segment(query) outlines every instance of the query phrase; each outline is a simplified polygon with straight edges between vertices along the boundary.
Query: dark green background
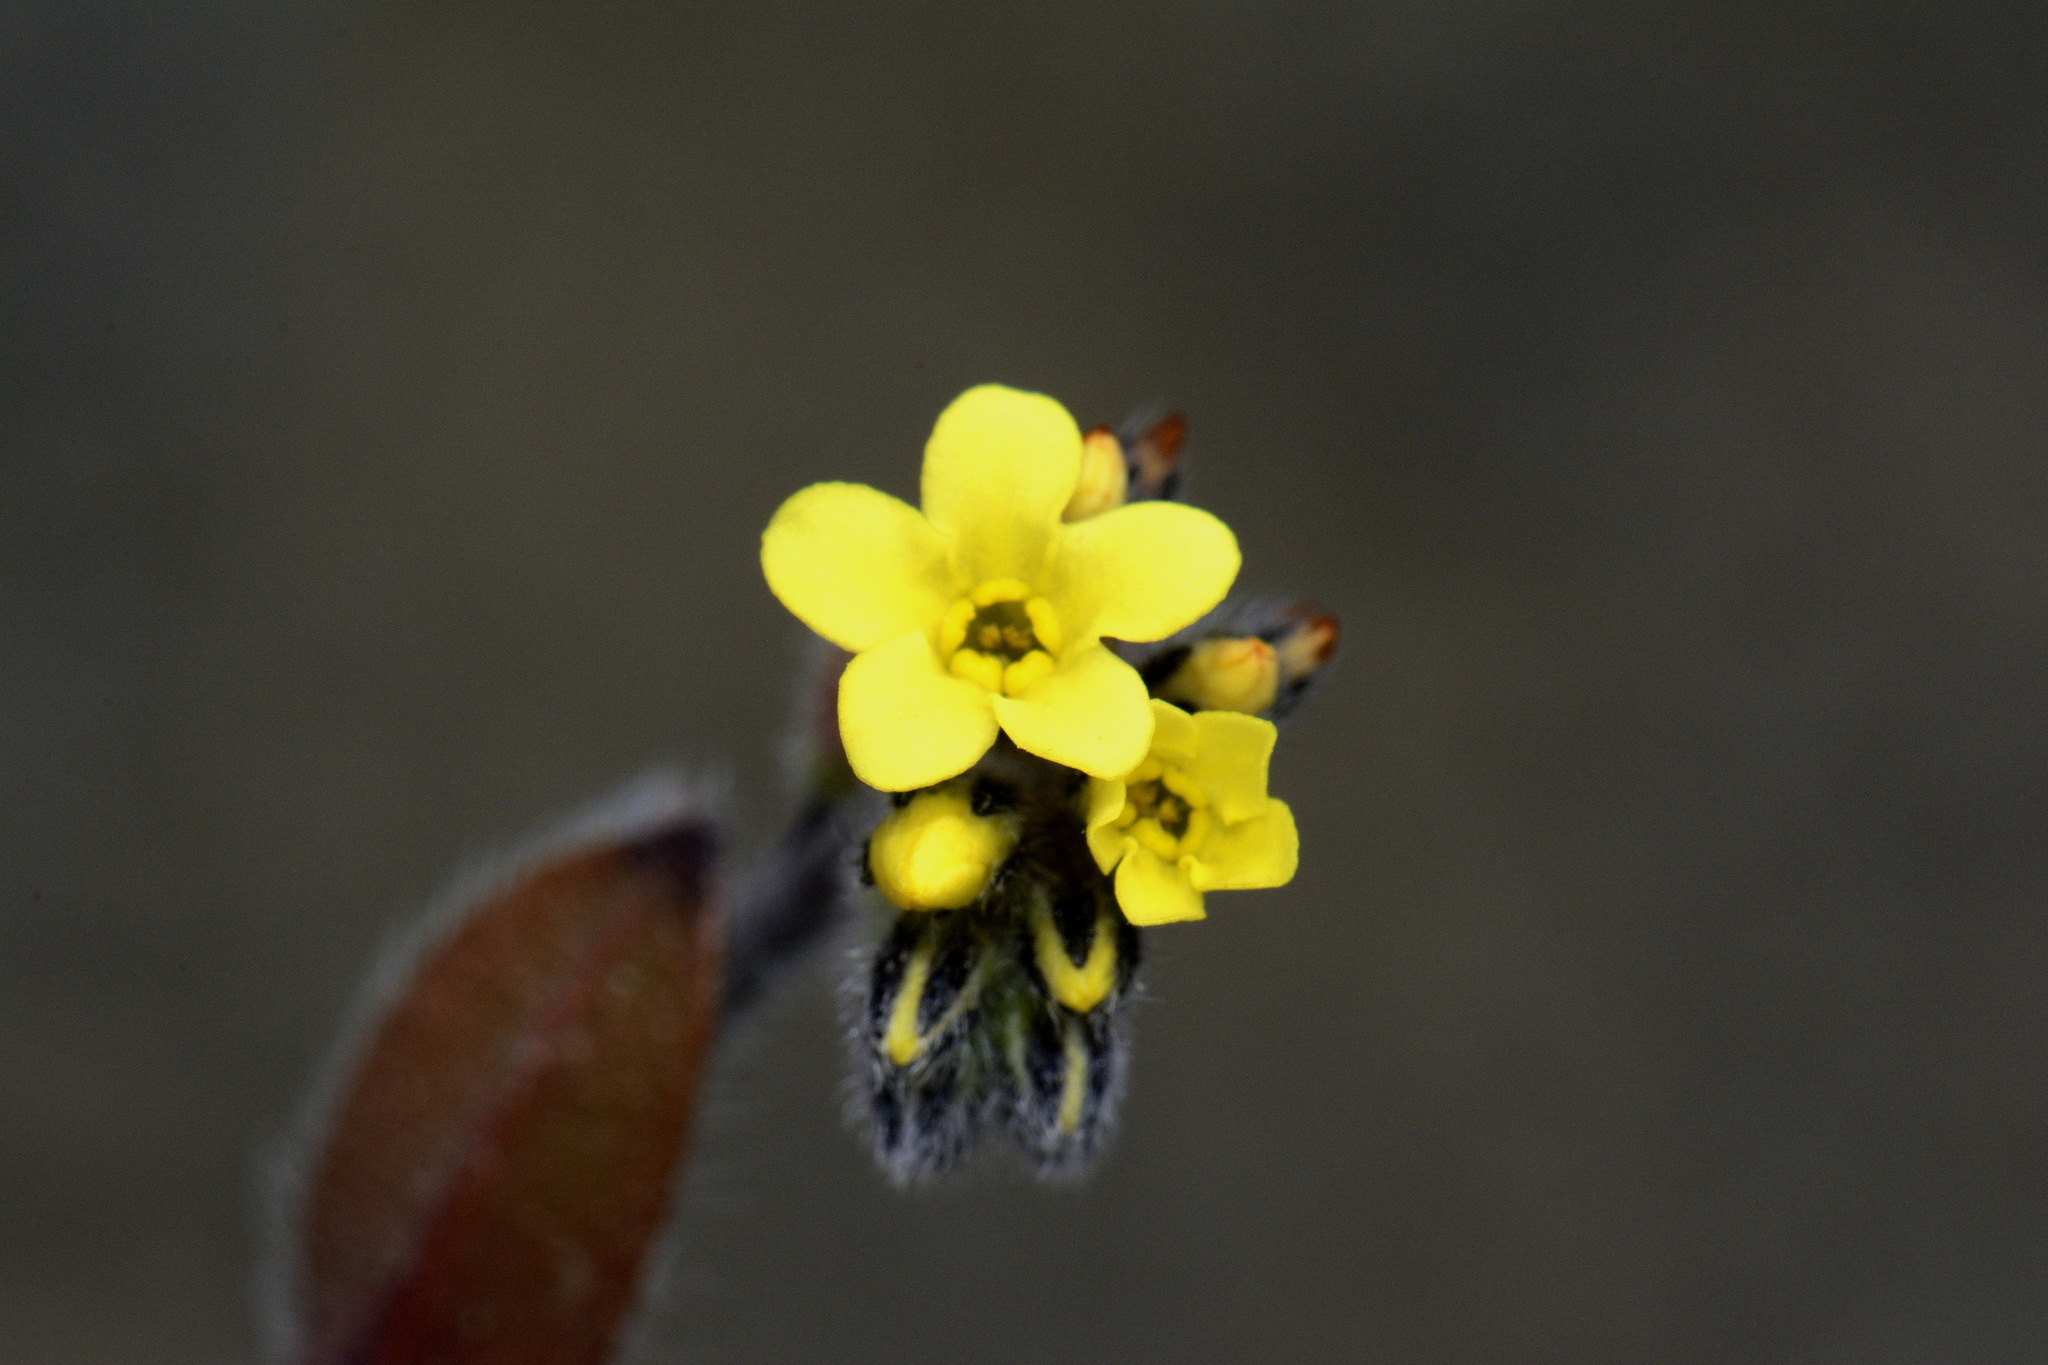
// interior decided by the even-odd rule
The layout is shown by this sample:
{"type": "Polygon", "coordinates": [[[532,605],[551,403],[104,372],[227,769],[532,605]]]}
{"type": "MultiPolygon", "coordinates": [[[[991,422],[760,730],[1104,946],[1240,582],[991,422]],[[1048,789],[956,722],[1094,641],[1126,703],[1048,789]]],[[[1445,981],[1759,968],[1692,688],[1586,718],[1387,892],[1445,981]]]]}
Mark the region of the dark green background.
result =
{"type": "Polygon", "coordinates": [[[1209,923],[1157,932],[1123,1135],[1084,1191],[1043,1191],[997,1165],[935,1194],[892,1193],[841,1121],[841,1046],[828,970],[795,984],[733,1042],[715,1078],[651,1361],[2020,1362],[2048,1357],[2048,836],[2048,27],[2022,9],[1422,5],[974,10],[9,7],[0,34],[0,1359],[47,1364],[250,1361],[260,1158],[286,1129],[376,944],[456,869],[665,756],[728,778],[749,850],[778,812],[777,737],[801,633],[758,580],[756,536],[781,497],[820,477],[911,491],[928,424],[959,389],[989,379],[1051,391],[1089,423],[1163,396],[1192,416],[1193,497],[1239,530],[1249,587],[1310,594],[1344,617],[1342,666],[1281,747],[1274,785],[1299,811],[1306,857],[1289,889],[1215,897],[1209,923]]]}

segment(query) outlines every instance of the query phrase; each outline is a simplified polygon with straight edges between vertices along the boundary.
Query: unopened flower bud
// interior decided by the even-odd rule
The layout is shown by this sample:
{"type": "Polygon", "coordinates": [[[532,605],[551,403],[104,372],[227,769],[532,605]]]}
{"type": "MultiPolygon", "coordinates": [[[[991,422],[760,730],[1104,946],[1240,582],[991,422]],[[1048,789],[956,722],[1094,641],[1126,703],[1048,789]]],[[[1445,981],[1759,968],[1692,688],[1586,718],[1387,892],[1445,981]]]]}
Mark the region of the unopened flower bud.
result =
{"type": "Polygon", "coordinates": [[[1179,459],[1187,432],[1187,421],[1177,412],[1156,420],[1133,423],[1122,432],[1129,445],[1130,486],[1127,496],[1132,500],[1173,498],[1180,480],[1179,459]]]}
{"type": "Polygon", "coordinates": [[[1340,634],[1335,616],[1305,603],[1298,603],[1290,610],[1287,628],[1274,641],[1282,686],[1291,688],[1304,683],[1326,664],[1334,652],[1340,634]]]}
{"type": "Polygon", "coordinates": [[[1272,706],[1280,685],[1281,667],[1273,646],[1256,637],[1210,639],[1192,647],[1186,659],[1162,687],[1159,694],[1192,710],[1220,710],[1257,714],[1272,706]]]}
{"type": "Polygon", "coordinates": [[[970,905],[981,895],[1016,843],[1017,832],[1015,816],[976,814],[964,784],[954,783],[919,794],[893,812],[877,827],[868,847],[868,864],[877,886],[899,908],[912,911],[954,910],[970,905]]]}
{"type": "Polygon", "coordinates": [[[1063,521],[1072,522],[1088,518],[1121,506],[1126,502],[1129,473],[1122,445],[1116,436],[1106,427],[1098,427],[1085,434],[1080,478],[1062,516],[1063,521]]]}

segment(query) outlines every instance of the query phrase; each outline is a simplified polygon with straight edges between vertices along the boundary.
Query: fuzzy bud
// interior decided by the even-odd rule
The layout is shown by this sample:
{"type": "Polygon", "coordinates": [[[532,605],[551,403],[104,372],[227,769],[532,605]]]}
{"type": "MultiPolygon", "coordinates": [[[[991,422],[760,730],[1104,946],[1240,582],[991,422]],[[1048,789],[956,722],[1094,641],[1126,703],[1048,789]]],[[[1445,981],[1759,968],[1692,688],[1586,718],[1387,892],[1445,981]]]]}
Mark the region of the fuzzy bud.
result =
{"type": "Polygon", "coordinates": [[[970,905],[981,895],[1016,843],[1017,831],[1015,817],[977,814],[963,785],[952,784],[921,793],[894,811],[877,827],[868,847],[868,866],[877,886],[894,905],[909,911],[954,910],[970,905]]]}

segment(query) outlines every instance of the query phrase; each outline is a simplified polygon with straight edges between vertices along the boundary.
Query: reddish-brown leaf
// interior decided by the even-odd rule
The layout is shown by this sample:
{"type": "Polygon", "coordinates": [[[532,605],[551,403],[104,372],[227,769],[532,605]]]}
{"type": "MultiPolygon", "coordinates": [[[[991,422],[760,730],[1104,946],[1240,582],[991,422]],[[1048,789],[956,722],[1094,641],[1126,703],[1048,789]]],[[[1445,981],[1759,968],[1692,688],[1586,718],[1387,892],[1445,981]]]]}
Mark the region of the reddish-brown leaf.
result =
{"type": "Polygon", "coordinates": [[[722,999],[720,923],[711,899],[713,832],[705,817],[671,808],[662,818],[559,854],[484,898],[423,956],[377,1023],[341,1089],[308,1171],[298,1238],[298,1310],[293,1358],[302,1365],[599,1364],[607,1359],[636,1300],[691,1123],[696,1088],[722,999]]]}

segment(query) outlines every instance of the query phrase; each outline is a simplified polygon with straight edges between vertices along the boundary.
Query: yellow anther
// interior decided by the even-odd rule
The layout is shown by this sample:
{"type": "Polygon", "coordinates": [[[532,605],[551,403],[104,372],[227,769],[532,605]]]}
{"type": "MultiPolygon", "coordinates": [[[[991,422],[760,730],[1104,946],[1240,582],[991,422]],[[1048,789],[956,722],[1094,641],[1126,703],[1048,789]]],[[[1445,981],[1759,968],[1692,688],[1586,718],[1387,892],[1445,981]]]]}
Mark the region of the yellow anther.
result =
{"type": "Polygon", "coordinates": [[[1107,428],[1095,428],[1084,437],[1081,471],[1076,487],[1062,515],[1063,521],[1072,522],[1091,517],[1123,505],[1127,497],[1129,474],[1121,443],[1107,428]]]}
{"type": "Polygon", "coordinates": [[[1015,817],[976,815],[962,782],[923,793],[890,814],[877,829],[869,844],[868,864],[878,888],[899,908],[911,911],[948,910],[966,907],[979,897],[1013,848],[1018,834],[1015,817]]]}
{"type": "Polygon", "coordinates": [[[942,619],[939,632],[939,645],[941,657],[949,658],[965,641],[967,630],[976,613],[975,604],[964,598],[955,603],[942,619]]]}
{"type": "Polygon", "coordinates": [[[1168,792],[1178,797],[1191,809],[1198,810],[1208,804],[1208,798],[1204,790],[1178,768],[1162,767],[1158,781],[1168,792]]]}
{"type": "Polygon", "coordinates": [[[1019,580],[1011,579],[997,579],[984,582],[975,588],[969,600],[977,607],[984,607],[1004,602],[1018,602],[1027,600],[1032,594],[1030,587],[1019,580]]]}
{"type": "Polygon", "coordinates": [[[1177,861],[1180,854],[1180,841],[1162,829],[1156,820],[1140,819],[1131,826],[1130,833],[1139,843],[1162,859],[1170,863],[1177,861]]]}
{"type": "Polygon", "coordinates": [[[1014,697],[1020,695],[1032,685],[1053,673],[1056,667],[1054,660],[1042,650],[1034,650],[1003,670],[1001,688],[1005,695],[1014,697]]]}
{"type": "Polygon", "coordinates": [[[1260,638],[1248,637],[1206,640],[1192,649],[1184,662],[1161,688],[1161,695],[1196,710],[1223,710],[1256,714],[1272,706],[1280,683],[1281,665],[1273,647],[1260,638]]]}
{"type": "Polygon", "coordinates": [[[1032,922],[1036,962],[1052,994],[1061,1004],[1079,1014],[1089,1013],[1107,996],[1115,984],[1117,972],[1116,934],[1113,923],[1105,916],[1097,916],[1090,946],[1082,965],[1075,966],[1048,908],[1041,902],[1033,905],[1032,922]]]}
{"type": "Polygon", "coordinates": [[[970,649],[956,649],[948,664],[950,673],[974,682],[993,692],[1002,692],[1004,679],[1004,664],[999,658],[970,649]]]}
{"type": "Polygon", "coordinates": [[[1028,620],[1041,648],[1050,654],[1057,655],[1063,646],[1064,640],[1057,616],[1050,604],[1043,597],[1031,597],[1025,601],[1024,609],[1028,620]]]}
{"type": "Polygon", "coordinates": [[[997,693],[1015,697],[1058,670],[1055,654],[1063,641],[1056,613],[1044,598],[1032,596],[1028,586],[1014,578],[984,581],[968,597],[955,602],[940,622],[938,642],[949,672],[997,693]]]}
{"type": "Polygon", "coordinates": [[[1114,819],[1114,826],[1127,831],[1139,844],[1170,863],[1197,852],[1211,826],[1208,793],[1180,769],[1150,757],[1125,780],[1125,806],[1114,819]]]}

